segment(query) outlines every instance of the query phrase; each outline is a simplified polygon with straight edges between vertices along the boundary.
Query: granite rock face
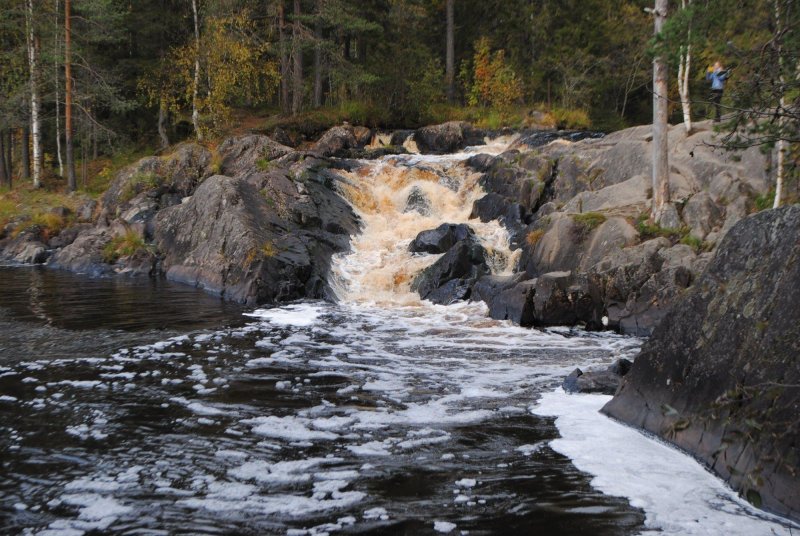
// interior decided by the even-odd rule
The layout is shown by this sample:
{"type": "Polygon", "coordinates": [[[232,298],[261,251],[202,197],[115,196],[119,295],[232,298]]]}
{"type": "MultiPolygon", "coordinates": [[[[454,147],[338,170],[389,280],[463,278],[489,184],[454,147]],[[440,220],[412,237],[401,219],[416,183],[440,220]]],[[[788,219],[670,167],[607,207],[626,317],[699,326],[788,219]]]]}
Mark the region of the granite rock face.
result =
{"type": "Polygon", "coordinates": [[[744,219],[727,233],[703,275],[684,294],[644,346],[616,396],[602,409],[607,415],[658,435],[693,454],[755,505],[800,521],[800,494],[797,487],[800,456],[800,308],[800,205],[765,211],[744,219]]]}

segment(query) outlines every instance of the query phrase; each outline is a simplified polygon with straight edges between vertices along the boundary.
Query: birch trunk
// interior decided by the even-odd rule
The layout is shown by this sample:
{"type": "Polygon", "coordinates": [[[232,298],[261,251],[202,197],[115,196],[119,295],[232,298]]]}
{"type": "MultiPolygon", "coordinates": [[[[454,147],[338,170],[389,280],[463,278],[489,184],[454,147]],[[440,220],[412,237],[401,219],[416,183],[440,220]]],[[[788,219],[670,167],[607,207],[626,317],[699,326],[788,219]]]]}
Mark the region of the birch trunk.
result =
{"type": "Polygon", "coordinates": [[[20,152],[20,163],[22,168],[21,171],[20,176],[23,181],[27,181],[31,179],[30,170],[30,129],[28,124],[21,129],[20,152]]]}
{"type": "MultiPolygon", "coordinates": [[[[683,113],[684,123],[687,133],[692,133],[691,106],[689,87],[689,76],[691,68],[691,24],[687,32],[687,46],[681,47],[678,74],[678,89],[683,113]]],[[[687,6],[691,6],[691,0],[682,0],[682,9],[686,10],[687,6]]]]}
{"type": "MultiPolygon", "coordinates": [[[[653,196],[652,213],[656,222],[660,221],[666,204],[670,202],[669,181],[668,140],[668,67],[665,58],[658,56],[654,58],[653,79],[653,169],[652,184],[653,196]]],[[[654,27],[656,37],[660,34],[666,19],[668,8],[668,0],[656,0],[654,17],[655,21],[654,27]]]]}
{"type": "Polygon", "coordinates": [[[30,79],[30,116],[33,157],[32,167],[34,188],[39,188],[41,184],[41,169],[42,163],[41,140],[40,107],[39,91],[38,40],[34,27],[34,0],[27,0],[27,42],[30,79]]]}
{"type": "Polygon", "coordinates": [[[77,189],[77,184],[75,172],[73,146],[72,109],[72,91],[71,56],[71,0],[65,0],[64,4],[65,14],[64,64],[65,66],[65,149],[68,190],[72,192],[77,189]]]}
{"type": "Polygon", "coordinates": [[[159,112],[157,128],[161,143],[161,149],[166,149],[169,145],[169,139],[167,135],[166,128],[166,121],[167,113],[166,104],[162,96],[159,105],[159,112]]]}
{"type": "Polygon", "coordinates": [[[293,11],[294,17],[292,39],[293,71],[292,104],[291,110],[293,115],[297,114],[300,110],[302,104],[303,90],[303,69],[301,43],[301,11],[300,0],[294,0],[294,7],[293,11]]]}
{"type": "MultiPolygon", "coordinates": [[[[777,156],[776,187],[773,208],[780,208],[783,190],[786,142],[781,138],[777,143],[777,156]]],[[[785,101],[784,89],[785,87],[785,80],[783,72],[783,63],[781,45],[778,43],[778,55],[780,78],[779,77],[780,89],[780,100],[779,98],[780,115],[778,120],[779,136],[783,136],[785,101]]],[[[776,22],[775,28],[776,34],[780,34],[781,30],[780,4],[778,0],[774,0],[774,11],[776,22]]]]}
{"type": "Polygon", "coordinates": [[[60,4],[59,0],[55,0],[55,11],[56,15],[55,24],[56,29],[54,40],[54,58],[55,102],[55,122],[56,130],[55,134],[56,140],[57,158],[59,169],[59,176],[64,177],[64,165],[62,155],[60,118],[61,113],[60,108],[60,70],[59,66],[60,48],[60,30],[59,26],[60,12],[60,4]]]}
{"type": "Polygon", "coordinates": [[[199,20],[197,5],[197,0],[192,0],[193,17],[194,25],[195,49],[194,76],[192,90],[192,121],[195,131],[197,140],[201,142],[203,138],[199,123],[198,96],[199,94],[200,70],[200,43],[199,20]]]}
{"type": "Polygon", "coordinates": [[[455,77],[454,54],[454,0],[447,0],[446,7],[446,74],[447,96],[448,102],[452,104],[455,98],[455,77]]]}

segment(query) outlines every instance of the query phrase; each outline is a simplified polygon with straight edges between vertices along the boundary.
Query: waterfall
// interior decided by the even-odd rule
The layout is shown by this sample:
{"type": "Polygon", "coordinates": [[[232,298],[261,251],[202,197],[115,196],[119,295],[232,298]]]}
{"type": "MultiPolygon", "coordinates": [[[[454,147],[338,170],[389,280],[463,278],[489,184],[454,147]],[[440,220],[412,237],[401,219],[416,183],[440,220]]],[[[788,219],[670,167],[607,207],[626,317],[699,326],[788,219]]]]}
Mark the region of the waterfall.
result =
{"type": "Polygon", "coordinates": [[[362,220],[362,232],[351,240],[351,252],[334,256],[332,268],[332,286],[338,298],[343,302],[370,303],[385,305],[420,305],[422,300],[409,288],[416,275],[439,259],[441,255],[411,254],[407,247],[419,232],[435,228],[444,223],[456,224],[465,223],[472,227],[478,239],[490,255],[492,272],[498,274],[512,273],[519,253],[510,251],[508,232],[496,221],[484,223],[477,219],[470,219],[473,203],[485,194],[479,183],[480,174],[469,168],[464,161],[477,153],[498,154],[504,151],[513,140],[505,136],[483,146],[468,148],[459,153],[448,155],[395,155],[372,161],[364,161],[362,166],[351,172],[345,172],[341,191],[362,220]]]}

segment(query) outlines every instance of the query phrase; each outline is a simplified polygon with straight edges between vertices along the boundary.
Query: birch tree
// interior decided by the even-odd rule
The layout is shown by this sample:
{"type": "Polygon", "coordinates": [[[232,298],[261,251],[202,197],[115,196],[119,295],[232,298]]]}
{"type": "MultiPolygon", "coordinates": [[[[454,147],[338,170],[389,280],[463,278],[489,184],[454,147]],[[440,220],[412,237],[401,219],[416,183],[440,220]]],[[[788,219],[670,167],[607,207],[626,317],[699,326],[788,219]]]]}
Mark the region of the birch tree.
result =
{"type": "MultiPolygon", "coordinates": [[[[655,221],[659,222],[670,199],[669,182],[668,139],[668,66],[662,51],[653,58],[653,120],[652,129],[653,135],[652,144],[653,148],[652,203],[652,213],[655,221]]],[[[654,28],[656,39],[660,37],[668,12],[668,0],[655,0],[654,19],[654,28]]]]}
{"type": "Polygon", "coordinates": [[[27,14],[26,18],[27,46],[30,82],[29,98],[30,108],[30,119],[33,157],[32,168],[34,189],[41,187],[42,163],[40,103],[39,84],[40,79],[39,66],[39,39],[35,27],[34,17],[36,9],[34,0],[26,0],[27,14]]]}
{"type": "MultiPolygon", "coordinates": [[[[777,39],[773,42],[778,56],[779,80],[780,87],[779,92],[779,100],[778,105],[780,110],[786,110],[786,98],[784,89],[786,82],[784,72],[784,61],[781,48],[782,48],[779,36],[782,34],[780,0],[774,0],[774,11],[776,34],[777,39]]],[[[781,205],[781,201],[783,194],[783,189],[785,166],[785,162],[786,140],[782,136],[777,142],[776,146],[777,154],[776,177],[776,187],[773,208],[777,208],[781,205]]],[[[785,117],[781,116],[778,119],[778,130],[783,131],[785,124],[785,117]]]]}
{"type": "MultiPolygon", "coordinates": [[[[686,44],[681,46],[679,52],[679,63],[677,79],[679,93],[686,132],[691,134],[692,130],[691,107],[689,85],[691,66],[691,21],[687,29],[686,44]]],[[[681,0],[681,6],[684,11],[691,6],[692,0],[681,0]]]]}
{"type": "Polygon", "coordinates": [[[57,158],[59,169],[59,176],[64,177],[64,167],[62,155],[60,119],[61,114],[60,107],[60,38],[61,40],[59,23],[60,17],[60,4],[59,0],[55,0],[55,22],[54,43],[53,66],[54,70],[55,106],[55,120],[56,130],[55,135],[57,154],[57,158]]]}
{"type": "Polygon", "coordinates": [[[73,92],[72,67],[71,50],[72,36],[71,13],[71,0],[64,0],[64,55],[65,79],[65,148],[67,180],[68,190],[72,192],[76,190],[77,184],[74,161],[73,124],[72,126],[73,112],[72,108],[73,92]]]}

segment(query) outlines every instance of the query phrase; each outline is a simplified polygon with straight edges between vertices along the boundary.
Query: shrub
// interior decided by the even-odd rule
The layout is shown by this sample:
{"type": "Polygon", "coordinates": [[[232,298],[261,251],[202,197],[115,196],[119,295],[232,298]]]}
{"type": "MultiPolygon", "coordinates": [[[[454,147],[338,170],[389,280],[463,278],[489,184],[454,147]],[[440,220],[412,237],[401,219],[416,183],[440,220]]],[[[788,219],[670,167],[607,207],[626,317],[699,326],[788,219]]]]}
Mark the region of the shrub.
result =
{"type": "Polygon", "coordinates": [[[774,204],[775,194],[775,190],[770,190],[768,193],[759,195],[754,199],[754,205],[755,211],[759,212],[763,210],[772,208],[774,204]]]}
{"type": "Polygon", "coordinates": [[[119,258],[132,256],[141,251],[145,251],[150,248],[145,242],[141,235],[132,230],[128,230],[122,235],[114,237],[103,249],[102,257],[105,262],[110,264],[116,262],[119,258]]]}
{"type": "Polygon", "coordinates": [[[682,229],[666,228],[654,223],[650,223],[644,216],[636,222],[636,228],[642,240],[647,240],[659,237],[664,237],[674,242],[680,239],[687,234],[688,230],[686,229],[682,229]]]}
{"type": "Polygon", "coordinates": [[[591,127],[591,121],[587,112],[583,110],[577,109],[553,108],[550,113],[551,113],[555,121],[557,128],[564,129],[587,129],[591,127]]]}
{"type": "Polygon", "coordinates": [[[573,228],[573,238],[576,242],[580,242],[586,239],[592,231],[606,221],[605,215],[597,212],[587,212],[585,213],[577,214],[573,216],[574,227],[573,228]]]}
{"type": "Polygon", "coordinates": [[[692,235],[688,234],[681,238],[680,243],[692,247],[695,251],[699,251],[703,248],[704,244],[702,240],[692,235]]]}
{"type": "Polygon", "coordinates": [[[536,229],[529,232],[526,236],[526,241],[529,246],[533,248],[537,245],[545,233],[545,229],[536,229]]]}

